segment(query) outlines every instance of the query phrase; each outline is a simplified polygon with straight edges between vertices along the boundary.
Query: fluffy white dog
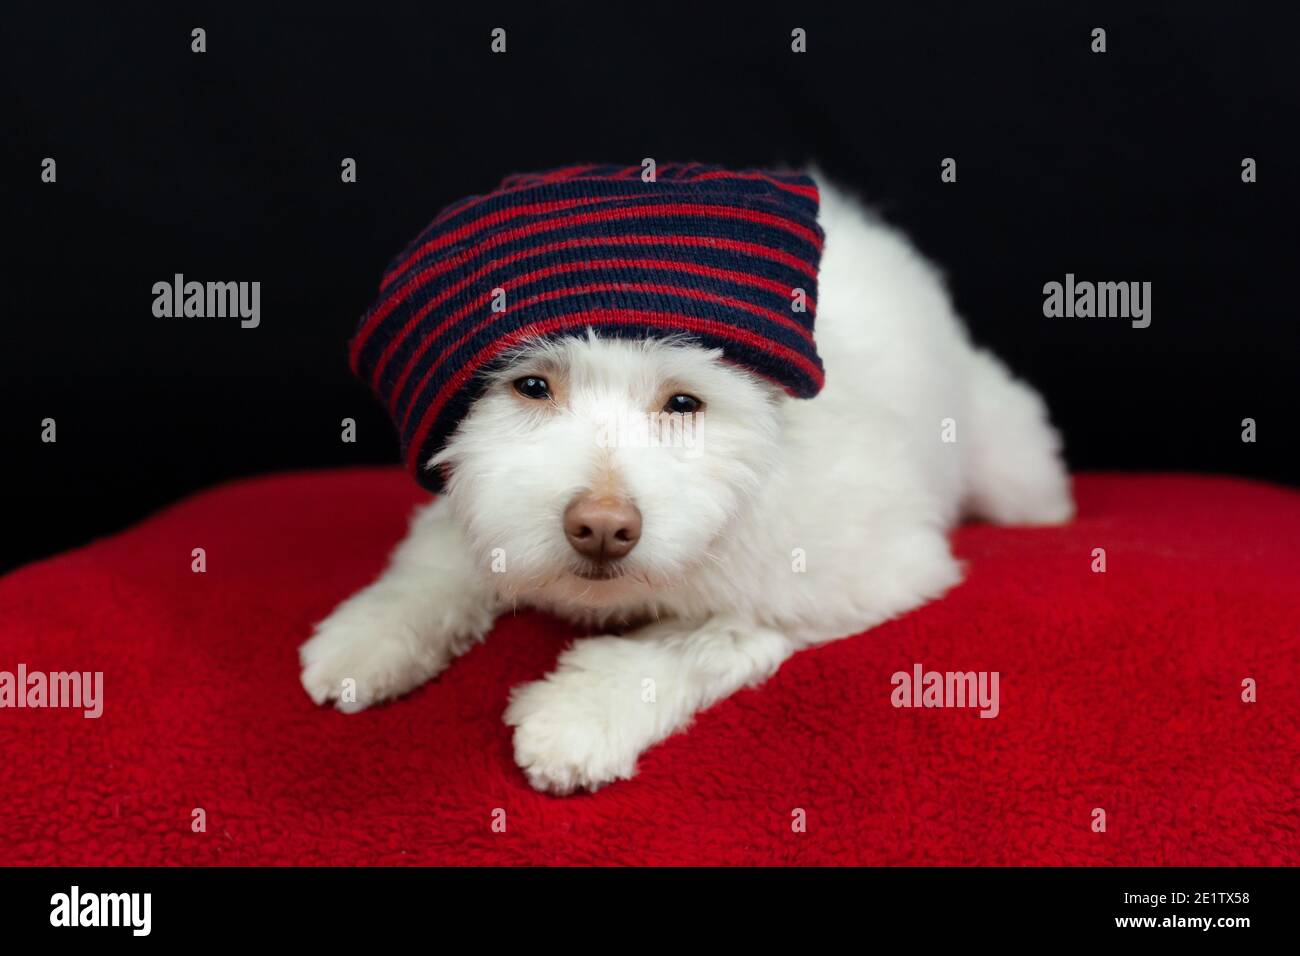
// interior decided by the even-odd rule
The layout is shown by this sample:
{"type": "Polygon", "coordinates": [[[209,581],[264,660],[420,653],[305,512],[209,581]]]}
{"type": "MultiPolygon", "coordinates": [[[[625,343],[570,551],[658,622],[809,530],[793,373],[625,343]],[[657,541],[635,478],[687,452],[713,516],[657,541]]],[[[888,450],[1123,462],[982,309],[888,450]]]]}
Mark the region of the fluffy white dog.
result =
{"type": "Polygon", "coordinates": [[[546,678],[515,688],[503,718],[514,730],[514,757],[535,788],[561,794],[633,776],[640,753],[688,725],[696,712],[769,677],[796,651],[873,627],[943,594],[962,576],[946,534],[963,515],[1009,524],[1050,524],[1069,520],[1074,508],[1056,434],[1040,397],[969,340],[937,275],[904,238],[823,181],[819,220],[825,232],[816,334],[826,373],[825,389],[811,401],[790,400],[774,385],[682,340],[627,341],[588,335],[517,350],[432,464],[451,464],[447,493],[421,509],[381,578],[340,605],[301,648],[302,684],[314,700],[351,712],[402,695],[438,674],[490,630],[497,615],[528,604],[616,634],[576,639],[546,678]],[[625,423],[655,420],[662,409],[674,426],[668,436],[625,423]],[[355,700],[343,699],[346,679],[355,681],[355,700]]]}

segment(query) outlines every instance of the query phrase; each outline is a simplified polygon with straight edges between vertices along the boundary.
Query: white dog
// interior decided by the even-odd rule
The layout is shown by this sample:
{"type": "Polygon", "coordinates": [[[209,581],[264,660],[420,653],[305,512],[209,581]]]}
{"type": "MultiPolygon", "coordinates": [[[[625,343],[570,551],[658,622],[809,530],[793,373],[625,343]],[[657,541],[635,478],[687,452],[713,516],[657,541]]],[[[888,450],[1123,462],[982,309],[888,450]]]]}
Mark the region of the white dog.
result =
{"type": "Polygon", "coordinates": [[[1069,520],[1074,509],[1059,442],[1037,393],[1013,379],[995,357],[972,346],[937,275],[904,238],[823,181],[819,220],[825,232],[816,333],[827,384],[812,401],[789,400],[776,386],[687,341],[569,338],[518,350],[431,464],[452,465],[446,494],[420,510],[381,578],[340,605],[301,648],[302,684],[314,700],[352,712],[406,693],[433,677],[489,632],[497,615],[527,604],[618,634],[577,639],[546,678],[515,688],[503,718],[514,730],[514,757],[535,788],[561,794],[633,776],[640,753],[688,725],[696,712],[769,677],[797,650],[863,631],[938,597],[961,579],[946,534],[963,515],[1009,524],[1051,524],[1069,520]],[[676,443],[634,440],[610,423],[643,420],[660,410],[692,419],[676,443]],[[342,694],[347,679],[355,681],[355,701],[342,694]]]}

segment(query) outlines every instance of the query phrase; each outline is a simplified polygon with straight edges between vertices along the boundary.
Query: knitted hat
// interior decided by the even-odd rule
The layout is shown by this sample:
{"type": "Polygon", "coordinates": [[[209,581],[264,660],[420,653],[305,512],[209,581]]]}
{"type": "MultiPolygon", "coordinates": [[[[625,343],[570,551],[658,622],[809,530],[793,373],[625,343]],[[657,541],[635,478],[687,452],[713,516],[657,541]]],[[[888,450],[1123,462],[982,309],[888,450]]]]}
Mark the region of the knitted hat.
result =
{"type": "Polygon", "coordinates": [[[590,327],[600,335],[634,339],[685,333],[705,347],[722,349],[725,359],[774,381],[795,397],[812,397],[822,388],[823,370],[813,339],[816,282],[823,235],[816,221],[819,199],[816,184],[804,175],[723,169],[699,164],[660,164],[654,181],[643,181],[641,167],[584,165],[506,178],[494,193],[464,199],[448,207],[386,268],[377,300],[363,317],[350,348],[351,369],[384,401],[400,432],[406,466],[423,486],[439,491],[443,476],[424,467],[453,431],[485,386],[482,374],[506,350],[532,337],[583,336],[590,327]]]}

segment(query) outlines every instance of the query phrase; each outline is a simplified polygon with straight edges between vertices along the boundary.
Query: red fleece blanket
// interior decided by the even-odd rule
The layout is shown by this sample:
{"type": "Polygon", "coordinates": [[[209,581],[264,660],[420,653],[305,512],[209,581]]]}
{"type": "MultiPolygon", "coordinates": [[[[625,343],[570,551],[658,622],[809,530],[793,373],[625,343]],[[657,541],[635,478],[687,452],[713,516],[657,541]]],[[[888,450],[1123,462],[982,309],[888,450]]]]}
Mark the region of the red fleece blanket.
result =
{"type": "Polygon", "coordinates": [[[796,655],[765,686],[735,695],[641,758],[639,776],[591,795],[557,798],[533,792],[515,766],[502,714],[510,687],[546,673],[571,633],[564,624],[532,613],[502,620],[493,634],[435,681],[398,702],[351,717],[314,706],[299,686],[296,649],[314,623],[381,569],[421,493],[396,469],[285,475],[231,484],[184,501],[128,532],[0,578],[0,672],[103,671],[103,716],[93,720],[72,709],[0,708],[0,861],[37,864],[1300,864],[1300,494],[1231,478],[1087,476],[1076,479],[1081,516],[1067,528],[1029,530],[970,525],[954,536],[968,578],[944,599],[875,630],[796,655]],[[991,720],[970,709],[895,708],[892,675],[927,670],[999,672],[1000,712],[991,720]],[[206,572],[193,572],[193,549],[205,549],[206,572]]]}

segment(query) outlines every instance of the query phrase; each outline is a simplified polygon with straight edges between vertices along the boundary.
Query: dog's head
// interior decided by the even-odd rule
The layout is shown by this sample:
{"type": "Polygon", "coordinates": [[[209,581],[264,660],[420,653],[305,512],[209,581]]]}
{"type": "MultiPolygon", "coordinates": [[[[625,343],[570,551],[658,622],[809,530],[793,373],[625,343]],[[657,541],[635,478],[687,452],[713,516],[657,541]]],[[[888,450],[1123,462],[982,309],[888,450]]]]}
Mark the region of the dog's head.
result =
{"type": "Polygon", "coordinates": [[[476,561],[499,576],[497,589],[507,596],[541,598],[596,610],[632,606],[681,583],[717,557],[711,550],[730,522],[740,520],[776,457],[783,393],[777,386],[722,359],[722,354],[679,339],[623,340],[588,336],[537,342],[514,351],[490,373],[485,388],[446,446],[429,464],[448,469],[447,493],[476,561]]]}

